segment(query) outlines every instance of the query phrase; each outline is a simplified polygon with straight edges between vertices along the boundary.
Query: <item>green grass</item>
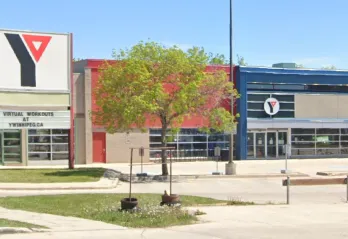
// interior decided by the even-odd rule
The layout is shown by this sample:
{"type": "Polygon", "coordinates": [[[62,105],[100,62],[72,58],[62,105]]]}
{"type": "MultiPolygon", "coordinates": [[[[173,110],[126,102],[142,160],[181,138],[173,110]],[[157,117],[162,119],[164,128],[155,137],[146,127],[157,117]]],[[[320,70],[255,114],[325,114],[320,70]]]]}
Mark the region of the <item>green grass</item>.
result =
{"type": "Polygon", "coordinates": [[[34,228],[38,228],[47,229],[47,227],[45,227],[38,225],[28,223],[17,221],[4,219],[0,218],[0,228],[3,227],[16,227],[27,228],[31,229],[34,228]]]}
{"type": "Polygon", "coordinates": [[[100,180],[106,170],[102,168],[80,168],[71,170],[67,169],[0,169],[0,183],[53,183],[76,182],[94,182],[100,180]]]}
{"type": "MultiPolygon", "coordinates": [[[[71,216],[101,221],[128,227],[165,227],[169,226],[190,224],[195,222],[199,219],[195,215],[189,214],[186,210],[164,206],[159,206],[161,199],[161,195],[155,194],[136,194],[132,196],[137,198],[142,211],[138,213],[119,212],[120,200],[128,196],[128,194],[77,194],[73,195],[60,195],[38,196],[12,197],[0,198],[0,206],[11,209],[17,209],[35,212],[52,214],[66,216],[71,216]]],[[[191,196],[181,196],[182,206],[211,205],[224,203],[227,204],[227,201],[216,200],[214,199],[191,196]]]]}

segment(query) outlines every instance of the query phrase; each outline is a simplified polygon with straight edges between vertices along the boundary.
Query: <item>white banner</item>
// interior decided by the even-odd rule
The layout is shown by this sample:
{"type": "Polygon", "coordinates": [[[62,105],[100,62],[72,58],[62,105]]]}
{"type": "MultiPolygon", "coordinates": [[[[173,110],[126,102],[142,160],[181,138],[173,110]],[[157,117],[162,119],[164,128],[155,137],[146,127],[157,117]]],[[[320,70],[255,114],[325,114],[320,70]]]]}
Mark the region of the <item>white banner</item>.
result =
{"type": "Polygon", "coordinates": [[[32,129],[36,128],[41,129],[70,129],[70,111],[8,111],[0,110],[0,129],[21,129],[25,128],[32,129]]]}

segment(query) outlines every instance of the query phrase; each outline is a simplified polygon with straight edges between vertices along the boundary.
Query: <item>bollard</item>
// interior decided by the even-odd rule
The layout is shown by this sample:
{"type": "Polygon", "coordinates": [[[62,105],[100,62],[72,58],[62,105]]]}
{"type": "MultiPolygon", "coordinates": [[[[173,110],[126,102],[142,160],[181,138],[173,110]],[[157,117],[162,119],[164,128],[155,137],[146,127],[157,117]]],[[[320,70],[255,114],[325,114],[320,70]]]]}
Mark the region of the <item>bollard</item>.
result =
{"type": "Polygon", "coordinates": [[[290,178],[291,177],[287,176],[287,203],[289,206],[290,202],[290,178]]]}

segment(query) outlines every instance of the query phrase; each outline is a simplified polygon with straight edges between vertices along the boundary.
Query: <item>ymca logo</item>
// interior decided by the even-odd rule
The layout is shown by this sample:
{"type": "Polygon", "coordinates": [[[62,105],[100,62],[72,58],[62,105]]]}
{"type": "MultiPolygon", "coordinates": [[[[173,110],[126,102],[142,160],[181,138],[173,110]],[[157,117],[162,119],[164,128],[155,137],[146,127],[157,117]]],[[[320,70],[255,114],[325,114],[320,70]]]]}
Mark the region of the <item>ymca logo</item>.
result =
{"type": "Polygon", "coordinates": [[[36,87],[36,65],[40,60],[46,49],[52,37],[50,36],[32,35],[26,34],[4,33],[6,38],[10,45],[19,62],[20,66],[21,76],[21,87],[36,87]]]}
{"type": "Polygon", "coordinates": [[[277,114],[280,108],[280,105],[278,100],[274,98],[268,98],[264,103],[264,108],[265,112],[269,115],[273,115],[277,114]]]}

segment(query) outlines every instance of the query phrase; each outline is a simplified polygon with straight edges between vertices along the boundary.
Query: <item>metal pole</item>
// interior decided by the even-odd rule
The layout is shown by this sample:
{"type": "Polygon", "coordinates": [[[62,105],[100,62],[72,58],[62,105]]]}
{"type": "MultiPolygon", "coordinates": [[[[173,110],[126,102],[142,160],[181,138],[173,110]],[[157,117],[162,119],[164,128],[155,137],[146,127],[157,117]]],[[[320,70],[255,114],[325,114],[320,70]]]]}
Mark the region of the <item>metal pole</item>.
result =
{"type": "Polygon", "coordinates": [[[143,174],[143,155],[141,155],[141,174],[143,174]]]}
{"type": "Polygon", "coordinates": [[[172,151],[170,148],[170,195],[174,194],[172,192],[172,151]]]}
{"type": "Polygon", "coordinates": [[[216,172],[218,172],[218,162],[219,156],[217,156],[216,159],[216,172]]]}
{"type": "Polygon", "coordinates": [[[290,204],[290,178],[291,177],[287,176],[287,204],[290,204]]]}
{"type": "Polygon", "coordinates": [[[285,169],[287,174],[288,170],[288,146],[286,143],[285,148],[285,155],[286,153],[285,158],[285,169]]]}
{"type": "Polygon", "coordinates": [[[130,176],[129,191],[129,201],[131,201],[131,197],[132,183],[132,171],[133,155],[133,148],[131,148],[131,152],[130,165],[130,176]]]}
{"type": "Polygon", "coordinates": [[[348,176],[347,174],[346,181],[346,186],[347,190],[346,192],[347,196],[346,194],[346,200],[348,204],[348,176]]]}
{"type": "MultiPolygon", "coordinates": [[[[230,80],[233,85],[233,45],[232,46],[233,38],[233,33],[232,28],[233,24],[232,11],[233,7],[232,0],[230,0],[230,22],[229,26],[230,40],[229,44],[230,46],[230,54],[229,58],[230,62],[230,80]]],[[[234,158],[233,151],[233,147],[234,141],[233,137],[234,133],[233,130],[232,130],[230,138],[230,154],[229,163],[233,163],[233,156],[234,158]]],[[[232,92],[231,99],[231,114],[233,117],[234,113],[234,97],[232,92]]],[[[233,87],[234,89],[234,86],[233,87]]]]}

